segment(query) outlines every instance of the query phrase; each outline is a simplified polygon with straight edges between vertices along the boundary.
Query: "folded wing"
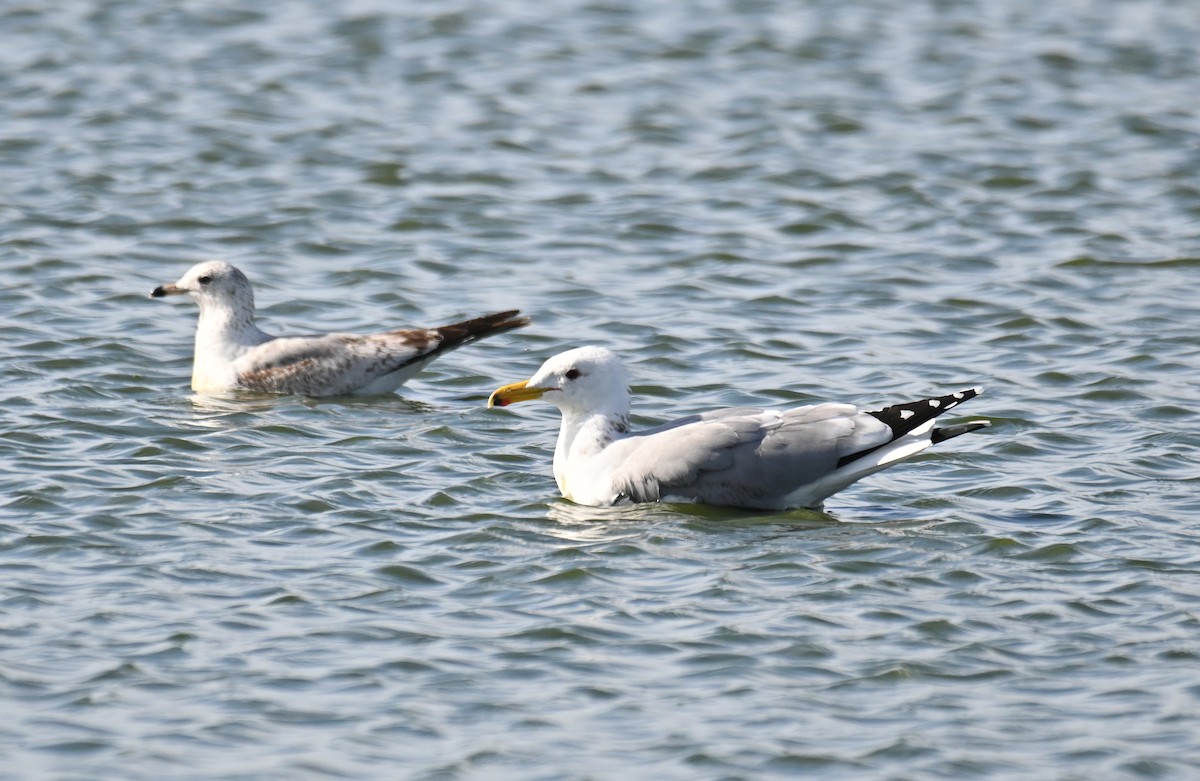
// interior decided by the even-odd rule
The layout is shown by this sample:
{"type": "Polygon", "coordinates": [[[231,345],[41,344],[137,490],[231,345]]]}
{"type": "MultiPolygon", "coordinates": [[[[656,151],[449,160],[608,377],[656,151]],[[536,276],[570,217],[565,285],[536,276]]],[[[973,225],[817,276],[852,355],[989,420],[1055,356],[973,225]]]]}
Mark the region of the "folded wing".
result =
{"type": "Polygon", "coordinates": [[[528,324],[528,320],[512,310],[431,329],[397,330],[369,335],[335,334],[307,337],[277,338],[257,346],[238,359],[234,366],[239,387],[257,391],[321,396],[392,391],[440,355],[474,341],[528,324]]]}
{"type": "Polygon", "coordinates": [[[732,409],[688,418],[613,444],[614,489],[622,498],[637,502],[671,499],[748,507],[772,508],[781,506],[787,496],[803,485],[814,482],[836,471],[843,457],[887,443],[893,434],[886,424],[849,404],[816,404],[780,412],[751,409],[732,409]]]}

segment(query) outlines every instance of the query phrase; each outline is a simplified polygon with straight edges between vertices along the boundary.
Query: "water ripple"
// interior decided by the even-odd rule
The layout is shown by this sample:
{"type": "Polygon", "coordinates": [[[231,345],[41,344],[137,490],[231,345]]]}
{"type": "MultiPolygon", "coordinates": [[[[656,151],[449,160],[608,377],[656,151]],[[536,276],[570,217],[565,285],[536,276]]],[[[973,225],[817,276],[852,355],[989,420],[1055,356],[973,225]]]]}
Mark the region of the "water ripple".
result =
{"type": "Polygon", "coordinates": [[[1072,777],[1188,779],[1197,763],[1197,606],[1195,318],[1197,17],[1172,2],[990,5],[777,3],[465,2],[434,11],[410,3],[159,5],[134,3],[21,5],[0,9],[2,225],[0,464],[0,619],[1,779],[590,778],[877,778],[1072,777]],[[605,343],[629,357],[641,426],[710,405],[792,405],[831,398],[876,405],[966,382],[988,388],[971,412],[994,423],[989,433],[868,479],[817,512],[757,513],[678,505],[587,509],[559,499],[549,467],[557,421],[549,409],[485,410],[488,390],[528,375],[545,356],[578,343],[605,343]],[[187,388],[194,310],[145,299],[148,290],[205,256],[230,258],[252,274],[265,320],[277,332],[417,326],[516,305],[535,316],[535,327],[445,356],[397,397],[323,400],[192,396],[187,388]]]}

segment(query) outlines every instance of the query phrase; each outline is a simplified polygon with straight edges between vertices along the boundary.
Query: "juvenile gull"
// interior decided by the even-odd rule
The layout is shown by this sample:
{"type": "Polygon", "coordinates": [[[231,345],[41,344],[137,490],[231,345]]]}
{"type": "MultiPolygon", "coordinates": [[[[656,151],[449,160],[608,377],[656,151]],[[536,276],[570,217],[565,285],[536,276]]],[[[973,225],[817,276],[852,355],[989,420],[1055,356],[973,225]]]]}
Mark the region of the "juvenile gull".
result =
{"type": "Polygon", "coordinates": [[[191,388],[201,394],[240,390],[319,396],[391,393],[442,354],[479,339],[529,324],[515,309],[435,328],[390,331],[365,335],[342,333],[292,337],[273,337],[256,327],[253,288],[243,272],[227,262],[209,261],[195,265],[176,282],[157,287],[149,294],[155,298],[187,293],[199,306],[191,388]]]}
{"type": "Polygon", "coordinates": [[[580,347],[549,358],[529,380],[504,386],[491,393],[489,407],[541,398],[560,408],[562,421],[554,456],[554,474],[563,497],[580,504],[598,506],[657,501],[685,501],[757,509],[820,507],[824,499],[863,477],[906,459],[933,445],[989,425],[985,420],[935,429],[936,417],[981,393],[979,388],[867,412],[848,404],[824,403],[777,411],[733,407],[691,416],[636,434],[629,430],[630,396],[628,377],[615,353],[600,347],[580,347]]]}

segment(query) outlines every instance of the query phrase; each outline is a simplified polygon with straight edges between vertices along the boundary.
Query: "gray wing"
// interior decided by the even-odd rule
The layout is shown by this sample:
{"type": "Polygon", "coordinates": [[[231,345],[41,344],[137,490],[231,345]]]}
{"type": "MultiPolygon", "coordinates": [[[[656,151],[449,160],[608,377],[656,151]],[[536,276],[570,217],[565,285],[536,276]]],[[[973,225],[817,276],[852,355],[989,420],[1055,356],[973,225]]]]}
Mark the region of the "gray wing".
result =
{"type": "Polygon", "coordinates": [[[690,418],[614,443],[614,456],[620,463],[613,471],[616,492],[635,502],[656,501],[671,497],[724,505],[775,508],[791,491],[838,470],[840,458],[886,443],[893,436],[890,428],[879,420],[851,405],[828,403],[797,408],[780,413],[753,409],[731,409],[690,418]]]}
{"type": "Polygon", "coordinates": [[[238,386],[248,390],[321,396],[350,394],[388,375],[395,373],[414,374],[439,355],[474,341],[529,324],[515,309],[431,329],[395,330],[371,335],[333,334],[318,336],[275,338],[252,349],[235,363],[238,386]]]}

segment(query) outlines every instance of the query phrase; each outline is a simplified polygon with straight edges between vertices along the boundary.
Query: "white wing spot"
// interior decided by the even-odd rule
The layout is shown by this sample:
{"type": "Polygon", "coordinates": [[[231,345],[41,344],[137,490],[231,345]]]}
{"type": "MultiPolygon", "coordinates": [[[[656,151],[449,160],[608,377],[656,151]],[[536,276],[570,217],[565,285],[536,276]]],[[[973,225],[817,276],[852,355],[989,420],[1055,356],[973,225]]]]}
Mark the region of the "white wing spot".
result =
{"type": "Polygon", "coordinates": [[[954,392],[956,393],[952,394],[954,398],[959,400],[963,399],[965,393],[961,392],[954,392]]]}
{"type": "Polygon", "coordinates": [[[928,403],[929,403],[931,407],[936,408],[940,407],[940,401],[936,399],[930,399],[928,403]]]}
{"type": "Polygon", "coordinates": [[[901,410],[899,414],[901,419],[902,420],[906,420],[914,415],[915,413],[914,411],[905,409],[907,410],[901,410]]]}

